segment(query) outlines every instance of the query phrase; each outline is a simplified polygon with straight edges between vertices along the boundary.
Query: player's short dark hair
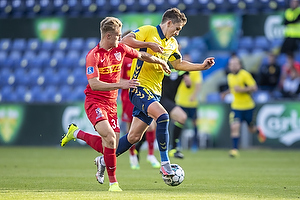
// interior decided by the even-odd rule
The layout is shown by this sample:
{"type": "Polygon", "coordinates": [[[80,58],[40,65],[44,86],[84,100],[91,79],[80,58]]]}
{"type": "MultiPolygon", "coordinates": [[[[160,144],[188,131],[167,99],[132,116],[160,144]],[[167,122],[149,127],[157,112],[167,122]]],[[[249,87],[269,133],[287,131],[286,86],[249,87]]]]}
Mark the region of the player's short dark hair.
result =
{"type": "Polygon", "coordinates": [[[175,8],[169,8],[171,9],[166,10],[163,15],[162,20],[162,24],[168,21],[169,20],[171,20],[173,24],[180,23],[186,24],[187,23],[187,19],[184,13],[182,13],[179,9],[175,8]]]}

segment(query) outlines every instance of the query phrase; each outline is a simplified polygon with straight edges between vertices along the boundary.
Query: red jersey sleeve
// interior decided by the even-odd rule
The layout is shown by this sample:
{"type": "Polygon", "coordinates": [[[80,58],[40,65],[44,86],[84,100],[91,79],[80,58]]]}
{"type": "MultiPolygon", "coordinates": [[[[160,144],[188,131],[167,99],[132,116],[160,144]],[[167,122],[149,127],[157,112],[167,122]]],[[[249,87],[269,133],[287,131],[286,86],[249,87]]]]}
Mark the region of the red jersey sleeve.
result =
{"type": "Polygon", "coordinates": [[[89,52],[86,57],[86,73],[87,79],[90,79],[95,77],[99,77],[98,62],[98,60],[95,55],[96,55],[93,50],[89,52]]]}
{"type": "Polygon", "coordinates": [[[136,50],[122,43],[119,44],[121,44],[123,48],[126,53],[125,57],[128,57],[132,59],[137,58],[139,56],[139,52],[136,50]]]}

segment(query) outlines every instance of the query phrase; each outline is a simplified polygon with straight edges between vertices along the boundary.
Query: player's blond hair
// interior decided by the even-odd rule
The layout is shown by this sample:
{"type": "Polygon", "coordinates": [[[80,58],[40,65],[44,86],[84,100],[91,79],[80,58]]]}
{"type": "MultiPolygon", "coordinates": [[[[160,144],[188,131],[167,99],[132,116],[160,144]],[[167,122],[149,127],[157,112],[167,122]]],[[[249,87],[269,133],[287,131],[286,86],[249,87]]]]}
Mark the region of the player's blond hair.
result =
{"type": "Polygon", "coordinates": [[[180,13],[182,12],[178,9],[176,8],[171,8],[167,10],[166,10],[163,15],[162,20],[161,24],[162,23],[163,24],[169,20],[171,20],[173,24],[179,23],[183,23],[185,25],[187,23],[187,19],[184,13],[180,13]]]}
{"type": "Polygon", "coordinates": [[[103,19],[100,23],[100,29],[101,35],[103,35],[108,32],[116,32],[118,28],[121,28],[122,27],[122,23],[118,18],[112,17],[107,17],[103,19]]]}

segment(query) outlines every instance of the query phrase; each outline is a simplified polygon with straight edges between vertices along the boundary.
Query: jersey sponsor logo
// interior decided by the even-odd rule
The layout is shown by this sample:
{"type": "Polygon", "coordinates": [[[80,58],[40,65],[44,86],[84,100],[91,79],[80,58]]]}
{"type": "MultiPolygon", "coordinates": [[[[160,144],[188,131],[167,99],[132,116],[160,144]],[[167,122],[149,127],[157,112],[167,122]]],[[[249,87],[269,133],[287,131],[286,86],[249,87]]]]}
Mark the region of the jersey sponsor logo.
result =
{"type": "Polygon", "coordinates": [[[121,53],[119,52],[115,52],[117,53],[114,53],[115,58],[119,61],[121,61],[121,53]]]}
{"type": "Polygon", "coordinates": [[[121,66],[119,63],[118,65],[114,65],[105,67],[103,68],[99,68],[99,73],[102,74],[109,74],[115,72],[121,71],[121,66]]]}
{"type": "Polygon", "coordinates": [[[94,72],[94,67],[93,66],[89,66],[87,69],[87,72],[86,72],[89,76],[89,74],[93,74],[94,72]]]}

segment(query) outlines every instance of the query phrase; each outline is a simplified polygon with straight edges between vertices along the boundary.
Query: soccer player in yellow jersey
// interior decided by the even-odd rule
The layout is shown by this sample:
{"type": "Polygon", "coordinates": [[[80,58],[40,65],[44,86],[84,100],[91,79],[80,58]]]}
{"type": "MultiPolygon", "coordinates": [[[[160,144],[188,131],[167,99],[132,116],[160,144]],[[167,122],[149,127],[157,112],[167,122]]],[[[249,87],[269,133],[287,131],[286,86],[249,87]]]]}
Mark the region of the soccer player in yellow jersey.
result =
{"type": "Polygon", "coordinates": [[[233,96],[233,100],[231,104],[231,108],[232,110],[230,114],[230,124],[232,143],[232,150],[230,150],[229,154],[232,158],[238,156],[238,146],[240,135],[240,129],[242,121],[246,121],[248,125],[249,131],[258,135],[258,141],[263,142],[267,139],[260,130],[256,126],[254,122],[253,116],[253,112],[255,107],[255,103],[252,98],[251,93],[257,90],[257,86],[255,81],[250,73],[243,69],[242,68],[241,60],[236,56],[229,59],[229,68],[230,72],[227,77],[229,89],[221,94],[222,99],[230,92],[233,96]]]}
{"type": "MultiPolygon", "coordinates": [[[[157,125],[156,132],[156,136],[160,152],[161,162],[160,172],[162,173],[163,177],[167,179],[175,174],[171,168],[168,154],[169,132],[168,134],[169,115],[162,105],[159,102],[161,94],[162,81],[164,76],[164,72],[161,67],[161,65],[152,64],[135,59],[132,64],[133,73],[132,78],[139,80],[140,86],[129,91],[130,100],[134,104],[133,119],[129,132],[120,139],[116,154],[119,155],[125,152],[134,144],[140,140],[153,119],[156,120],[157,125]]],[[[121,41],[131,47],[151,54],[164,60],[169,62],[176,70],[191,71],[207,70],[213,66],[215,62],[213,57],[205,59],[203,63],[197,64],[182,60],[182,57],[178,49],[178,44],[174,36],[177,36],[187,21],[187,17],[176,8],[170,8],[163,15],[161,23],[157,27],[148,25],[140,27],[124,37],[121,41]]]]}
{"type": "MultiPolygon", "coordinates": [[[[189,72],[189,76],[182,80],[178,88],[176,96],[176,104],[180,106],[186,113],[188,118],[192,120],[194,134],[192,146],[192,150],[197,150],[198,148],[198,138],[197,119],[198,97],[201,88],[202,78],[202,73],[197,71],[189,72]],[[189,84],[189,87],[185,86],[189,84]]],[[[174,133],[173,140],[173,148],[170,152],[173,150],[175,145],[175,149],[176,148],[181,134],[176,137],[174,133]]]]}

